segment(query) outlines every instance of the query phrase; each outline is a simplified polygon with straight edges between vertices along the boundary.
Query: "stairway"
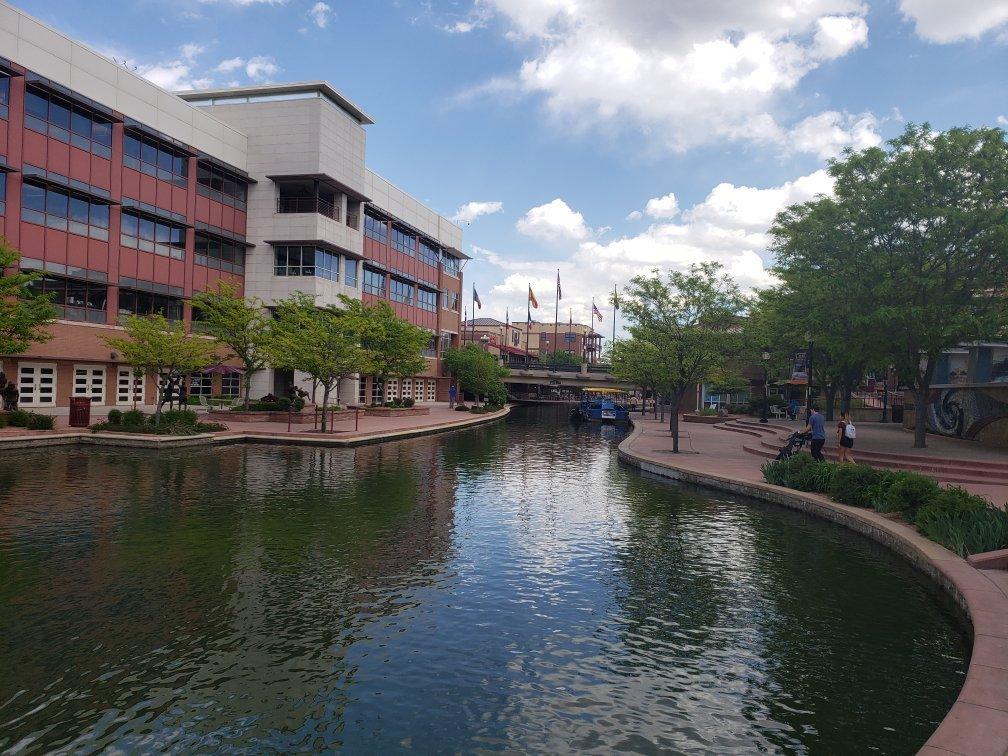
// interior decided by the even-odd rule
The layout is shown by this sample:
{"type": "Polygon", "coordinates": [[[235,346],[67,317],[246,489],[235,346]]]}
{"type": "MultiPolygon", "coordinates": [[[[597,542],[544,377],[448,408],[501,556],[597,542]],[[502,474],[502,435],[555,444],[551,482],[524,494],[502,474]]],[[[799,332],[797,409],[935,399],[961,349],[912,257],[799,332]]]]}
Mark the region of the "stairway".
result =
{"type": "MultiPolygon", "coordinates": [[[[853,455],[858,462],[881,468],[911,471],[926,475],[942,482],[956,484],[1003,485],[1008,486],[1008,462],[980,461],[961,458],[943,458],[909,453],[879,452],[856,448],[853,455]]],[[[748,453],[768,459],[773,459],[796,428],[772,422],[764,424],[757,421],[744,419],[733,419],[714,425],[717,430],[741,434],[747,437],[743,442],[743,449],[748,453]]],[[[835,461],[837,457],[835,445],[828,445],[823,454],[828,460],[835,461]]]]}

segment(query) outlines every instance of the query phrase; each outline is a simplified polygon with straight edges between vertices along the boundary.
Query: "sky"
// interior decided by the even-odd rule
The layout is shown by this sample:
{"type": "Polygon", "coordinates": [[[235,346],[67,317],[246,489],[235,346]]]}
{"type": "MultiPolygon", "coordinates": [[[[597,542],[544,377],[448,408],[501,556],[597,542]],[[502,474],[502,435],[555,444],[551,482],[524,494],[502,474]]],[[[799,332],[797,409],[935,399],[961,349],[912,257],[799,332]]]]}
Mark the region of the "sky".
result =
{"type": "Polygon", "coordinates": [[[588,322],[593,298],[605,317],[601,331],[612,329],[611,292],[635,275],[717,260],[748,290],[771,284],[768,228],[779,209],[832,190],[825,167],[844,150],[874,146],[899,134],[907,123],[1008,127],[1008,0],[381,0],[14,0],[23,9],[171,90],[254,83],[325,79],[375,119],[367,129],[367,165],[463,228],[467,308],[473,283],[483,304],[477,315],[524,321],[530,284],[540,303],[532,318],[552,321],[557,270],[561,279],[560,321],[588,322]]]}

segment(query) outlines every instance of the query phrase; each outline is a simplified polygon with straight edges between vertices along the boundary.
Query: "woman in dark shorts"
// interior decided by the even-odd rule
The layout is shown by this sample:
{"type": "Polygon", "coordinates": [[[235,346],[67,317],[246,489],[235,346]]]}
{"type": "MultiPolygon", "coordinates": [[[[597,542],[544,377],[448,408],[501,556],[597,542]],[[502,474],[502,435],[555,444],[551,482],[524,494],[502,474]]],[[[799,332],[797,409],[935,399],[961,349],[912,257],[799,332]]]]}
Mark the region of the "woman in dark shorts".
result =
{"type": "Polygon", "coordinates": [[[849,412],[843,412],[837,428],[838,450],[838,461],[842,463],[844,462],[855,463],[851,453],[854,443],[854,427],[850,420],[849,412]],[[852,431],[848,433],[848,425],[852,431]]]}

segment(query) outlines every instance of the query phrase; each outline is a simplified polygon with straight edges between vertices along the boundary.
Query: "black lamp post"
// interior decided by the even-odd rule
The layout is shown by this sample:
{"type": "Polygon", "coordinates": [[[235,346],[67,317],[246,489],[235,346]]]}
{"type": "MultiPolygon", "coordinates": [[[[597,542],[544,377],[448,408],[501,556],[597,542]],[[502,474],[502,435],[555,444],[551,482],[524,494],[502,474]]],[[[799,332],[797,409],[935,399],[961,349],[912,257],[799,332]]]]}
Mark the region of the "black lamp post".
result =
{"type": "Polygon", "coordinates": [[[769,403],[768,368],[768,364],[771,357],[769,347],[764,347],[761,357],[762,357],[764,373],[764,399],[760,423],[768,423],[769,403]]]}
{"type": "Polygon", "coordinates": [[[889,365],[886,370],[884,382],[883,403],[881,422],[885,423],[889,422],[888,417],[888,385],[890,380],[890,376],[893,366],[889,365]]]}
{"type": "Polygon", "coordinates": [[[809,343],[806,362],[807,376],[807,390],[806,417],[810,417],[812,409],[812,387],[813,365],[813,359],[814,343],[810,332],[806,332],[805,338],[809,343]]]}

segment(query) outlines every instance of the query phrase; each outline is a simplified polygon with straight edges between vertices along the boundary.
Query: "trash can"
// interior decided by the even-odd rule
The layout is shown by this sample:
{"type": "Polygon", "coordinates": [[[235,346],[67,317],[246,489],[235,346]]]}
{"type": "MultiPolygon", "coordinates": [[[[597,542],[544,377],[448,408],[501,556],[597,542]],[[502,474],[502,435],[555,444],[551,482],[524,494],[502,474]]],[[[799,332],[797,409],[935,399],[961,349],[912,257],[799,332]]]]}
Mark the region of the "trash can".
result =
{"type": "Polygon", "coordinates": [[[69,427],[84,428],[90,426],[90,416],[91,400],[87,397],[72,397],[70,400],[69,423],[69,427]]]}

